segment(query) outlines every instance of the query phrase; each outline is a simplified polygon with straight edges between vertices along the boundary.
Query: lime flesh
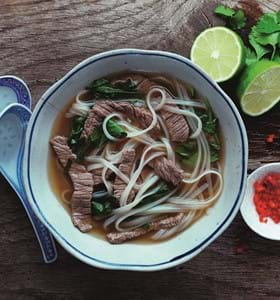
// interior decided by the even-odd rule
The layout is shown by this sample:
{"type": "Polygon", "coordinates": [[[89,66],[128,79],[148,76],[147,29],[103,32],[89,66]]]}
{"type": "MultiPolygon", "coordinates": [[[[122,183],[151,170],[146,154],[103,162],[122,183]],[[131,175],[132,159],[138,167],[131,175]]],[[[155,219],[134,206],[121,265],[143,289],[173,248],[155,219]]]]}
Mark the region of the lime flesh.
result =
{"type": "Polygon", "coordinates": [[[231,78],[244,66],[245,56],[244,46],[240,37],[231,30],[224,27],[213,27],[203,31],[195,40],[191,50],[191,60],[198,65],[213,79],[217,82],[222,82],[231,78]]]}
{"type": "Polygon", "coordinates": [[[243,111],[247,114],[251,116],[258,116],[268,111],[269,110],[280,101],[280,65],[279,63],[266,60],[262,60],[251,65],[245,70],[240,79],[240,82],[238,86],[237,93],[240,100],[241,107],[243,111]]]}

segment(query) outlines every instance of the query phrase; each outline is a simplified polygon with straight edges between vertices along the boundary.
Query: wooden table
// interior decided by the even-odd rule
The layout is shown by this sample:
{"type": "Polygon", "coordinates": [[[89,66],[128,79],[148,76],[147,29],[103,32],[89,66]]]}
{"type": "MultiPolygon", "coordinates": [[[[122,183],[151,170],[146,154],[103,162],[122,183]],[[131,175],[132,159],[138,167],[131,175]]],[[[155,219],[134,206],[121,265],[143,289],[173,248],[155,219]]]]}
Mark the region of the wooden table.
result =
{"type": "MultiPolygon", "coordinates": [[[[280,243],[265,240],[256,235],[247,228],[239,215],[225,233],[203,252],[191,261],[170,270],[152,273],[114,272],[95,269],[83,264],[71,256],[58,246],[59,258],[53,265],[44,265],[39,248],[25,213],[15,194],[3,178],[0,178],[0,299],[105,299],[111,297],[115,299],[223,299],[280,299],[280,243]]],[[[196,34],[210,25],[222,24],[212,13],[216,1],[174,0],[48,0],[0,0],[0,75],[12,74],[22,77],[31,88],[34,104],[48,87],[80,61],[96,53],[106,50],[127,47],[167,50],[187,56],[196,34]]],[[[279,135],[279,107],[263,117],[251,119],[244,117],[248,131],[250,148],[249,171],[264,163],[278,161],[280,156],[279,139],[272,145],[265,143],[266,134],[273,133],[279,135]]],[[[265,11],[276,11],[280,9],[280,0],[263,0],[261,5],[252,0],[238,2],[253,17],[259,15],[261,8],[265,11]]],[[[222,1],[235,6],[238,1],[222,1]]]]}

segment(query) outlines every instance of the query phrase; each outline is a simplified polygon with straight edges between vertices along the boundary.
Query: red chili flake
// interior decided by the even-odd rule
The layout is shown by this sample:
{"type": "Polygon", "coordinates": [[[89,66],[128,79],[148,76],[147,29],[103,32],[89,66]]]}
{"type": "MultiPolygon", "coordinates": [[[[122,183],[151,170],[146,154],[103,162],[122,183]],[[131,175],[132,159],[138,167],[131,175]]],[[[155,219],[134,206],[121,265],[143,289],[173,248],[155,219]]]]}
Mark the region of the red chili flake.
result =
{"type": "Polygon", "coordinates": [[[254,184],[254,196],[253,200],[256,207],[256,211],[258,212],[260,222],[267,223],[268,218],[271,218],[276,224],[280,223],[280,173],[270,173],[260,180],[257,180],[254,184]]]}
{"type": "Polygon", "coordinates": [[[276,137],[276,135],[274,134],[269,134],[266,139],[266,142],[269,143],[273,143],[276,137]]]}

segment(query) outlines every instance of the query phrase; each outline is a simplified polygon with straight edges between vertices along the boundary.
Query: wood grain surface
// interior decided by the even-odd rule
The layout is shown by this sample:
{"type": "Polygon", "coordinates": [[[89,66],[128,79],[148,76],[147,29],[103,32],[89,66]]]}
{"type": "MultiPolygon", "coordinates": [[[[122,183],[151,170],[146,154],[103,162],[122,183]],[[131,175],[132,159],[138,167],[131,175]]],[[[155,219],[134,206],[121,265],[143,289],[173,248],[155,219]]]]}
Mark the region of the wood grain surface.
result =
{"type": "MultiPolygon", "coordinates": [[[[0,299],[243,299],[280,299],[280,243],[262,239],[249,230],[239,215],[225,233],[203,252],[191,261],[175,268],[159,272],[149,273],[117,272],[99,270],[83,264],[71,256],[58,246],[59,258],[53,265],[45,265],[42,260],[40,250],[26,215],[15,194],[2,177],[0,179],[0,299]],[[246,251],[238,254],[245,247],[246,251]]],[[[0,75],[13,74],[23,78],[31,88],[34,104],[48,87],[80,61],[96,53],[107,50],[126,47],[167,50],[187,56],[195,36],[204,28],[223,23],[212,14],[217,1],[174,0],[9,0],[0,0],[0,75]]],[[[280,153],[280,113],[279,106],[263,117],[251,119],[243,116],[248,130],[250,148],[249,171],[267,162],[279,161],[280,153]],[[271,145],[265,142],[266,134],[275,133],[278,137],[277,142],[271,145]]],[[[276,11],[280,9],[280,0],[268,0],[248,1],[224,1],[222,3],[245,8],[250,17],[250,23],[263,11],[276,11]]],[[[225,89],[234,89],[225,85],[225,89]]]]}

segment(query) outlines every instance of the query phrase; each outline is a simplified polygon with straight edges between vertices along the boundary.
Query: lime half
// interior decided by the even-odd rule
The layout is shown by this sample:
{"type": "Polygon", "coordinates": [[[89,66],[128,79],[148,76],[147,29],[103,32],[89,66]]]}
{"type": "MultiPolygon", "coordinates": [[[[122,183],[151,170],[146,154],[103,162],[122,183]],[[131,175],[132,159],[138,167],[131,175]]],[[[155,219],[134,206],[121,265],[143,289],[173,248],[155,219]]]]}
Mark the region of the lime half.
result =
{"type": "Polygon", "coordinates": [[[270,109],[276,104],[280,101],[280,63],[267,60],[262,60],[251,65],[247,68],[245,70],[241,76],[239,86],[238,84],[237,93],[238,97],[239,97],[242,110],[247,114],[251,116],[257,116],[262,114],[266,112],[270,109]]]}
{"type": "Polygon", "coordinates": [[[192,47],[190,56],[192,61],[198,65],[213,79],[217,82],[223,82],[233,77],[243,66],[245,62],[245,52],[243,43],[240,37],[230,29],[223,27],[213,27],[203,31],[196,39],[192,47]]]}

